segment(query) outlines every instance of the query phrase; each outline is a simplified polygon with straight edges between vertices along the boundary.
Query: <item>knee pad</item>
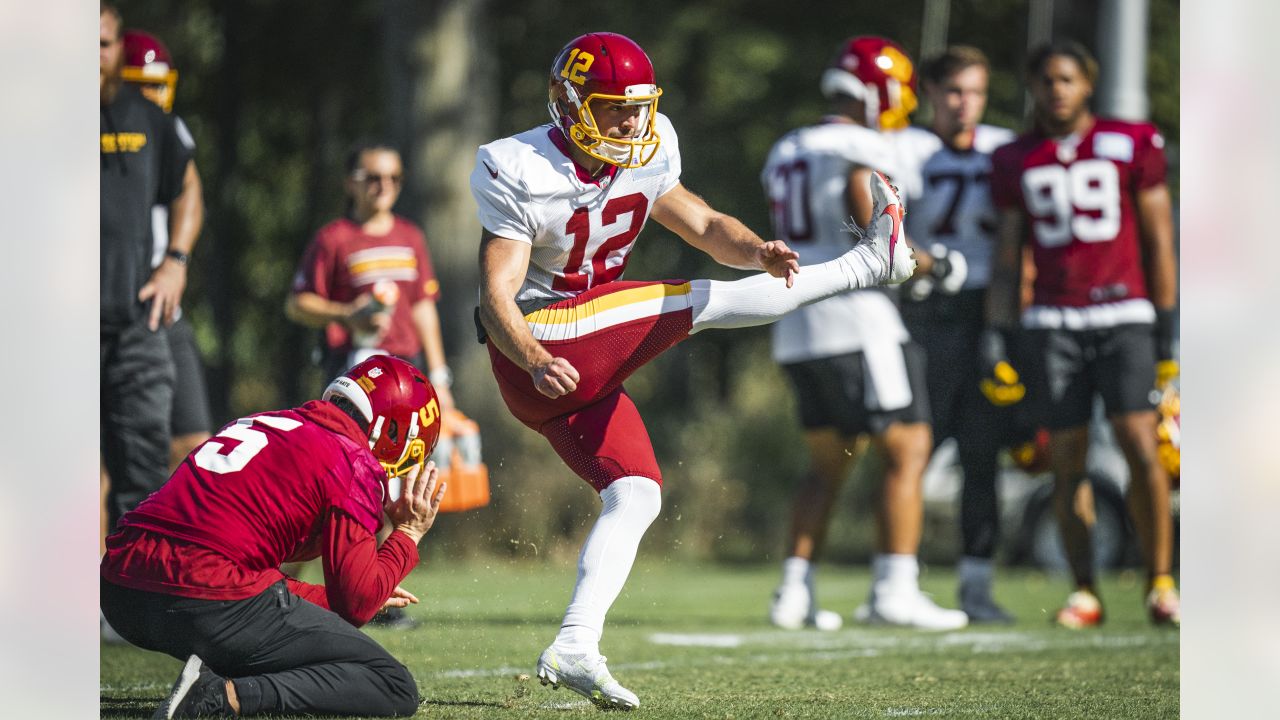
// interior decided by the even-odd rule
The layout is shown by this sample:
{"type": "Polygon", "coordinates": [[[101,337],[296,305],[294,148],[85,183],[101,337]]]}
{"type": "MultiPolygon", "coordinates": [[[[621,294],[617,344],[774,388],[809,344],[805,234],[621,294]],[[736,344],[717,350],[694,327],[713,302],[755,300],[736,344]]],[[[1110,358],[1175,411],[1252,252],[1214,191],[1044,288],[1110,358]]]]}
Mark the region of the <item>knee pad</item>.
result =
{"type": "Polygon", "coordinates": [[[640,476],[628,476],[612,482],[601,494],[603,505],[601,515],[613,513],[624,513],[630,517],[644,520],[647,525],[657,518],[661,509],[661,488],[655,480],[640,476]]]}

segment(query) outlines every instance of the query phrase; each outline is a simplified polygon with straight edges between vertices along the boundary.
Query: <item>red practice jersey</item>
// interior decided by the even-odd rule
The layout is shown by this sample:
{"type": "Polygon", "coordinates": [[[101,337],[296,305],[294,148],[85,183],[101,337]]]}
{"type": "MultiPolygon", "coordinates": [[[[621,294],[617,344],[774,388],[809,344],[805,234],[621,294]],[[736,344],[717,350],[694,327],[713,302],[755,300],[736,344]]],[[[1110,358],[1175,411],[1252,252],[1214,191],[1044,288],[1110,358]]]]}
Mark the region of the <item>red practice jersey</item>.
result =
{"type": "MultiPolygon", "coordinates": [[[[396,282],[400,291],[399,301],[391,313],[391,326],[379,346],[391,354],[412,359],[421,349],[421,343],[412,321],[411,307],[422,299],[437,300],[439,287],[422,232],[410,221],[396,215],[392,230],[382,237],[365,234],[358,224],[346,218],[336,220],[321,228],[301,260],[293,282],[293,292],[311,292],[334,302],[350,302],[363,293],[371,291],[375,283],[384,279],[396,282]]],[[[351,347],[349,332],[339,323],[331,323],[325,330],[326,343],[330,349],[346,351],[351,347]]]]}
{"type": "Polygon", "coordinates": [[[167,483],[120,519],[119,532],[110,537],[102,575],[114,583],[143,590],[207,599],[239,599],[252,596],[283,577],[278,569],[282,562],[308,560],[324,554],[328,596],[317,586],[290,583],[298,594],[333,609],[359,607],[366,621],[418,561],[416,546],[407,536],[395,532],[379,550],[374,537],[382,522],[382,480],[386,474],[362,440],[357,424],[328,402],[313,401],[299,408],[252,415],[232,423],[189,455],[167,483]]]}
{"type": "MultiPolygon", "coordinates": [[[[1167,166],[1163,138],[1152,124],[1099,119],[1083,136],[1053,139],[1033,131],[996,150],[992,160],[992,196],[998,208],[1020,208],[1026,219],[1026,241],[1032,244],[1036,270],[1033,305],[1042,308],[1095,308],[1101,312],[1066,313],[1066,317],[1091,317],[1086,326],[1153,321],[1154,312],[1148,299],[1136,205],[1137,192],[1164,184],[1167,166]]],[[[1036,315],[1034,307],[1024,320],[1036,315]]]]}

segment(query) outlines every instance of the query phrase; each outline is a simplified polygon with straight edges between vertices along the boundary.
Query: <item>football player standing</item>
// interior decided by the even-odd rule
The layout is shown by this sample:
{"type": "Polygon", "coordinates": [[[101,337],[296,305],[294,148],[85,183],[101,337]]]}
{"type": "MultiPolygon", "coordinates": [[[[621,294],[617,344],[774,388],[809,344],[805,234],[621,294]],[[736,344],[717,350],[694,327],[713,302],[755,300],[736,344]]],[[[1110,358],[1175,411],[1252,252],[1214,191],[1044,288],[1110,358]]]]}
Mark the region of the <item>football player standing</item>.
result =
{"type": "Polygon", "coordinates": [[[605,617],[630,572],[640,540],[660,510],[661,475],[645,426],[622,384],[631,372],[698,330],[767,324],[800,306],[851,289],[904,281],[916,267],[909,248],[901,240],[901,203],[882,176],[870,177],[874,222],[861,242],[824,264],[799,267],[797,254],[781,241],[765,242],[736,219],[716,211],[680,183],[681,161],[676,131],[657,108],[661,94],[650,59],[634,41],[614,33],[592,33],[575,38],[556,55],[550,70],[548,108],[553,122],[480,147],[470,183],[482,221],[480,319],[501,394],[514,417],[545,436],[566,464],[600,493],[603,508],[580,553],[577,581],[558,636],[538,659],[537,672],[543,684],[565,685],[603,707],[635,709],[639,698],[612,678],[599,649],[605,617]],[[766,272],[729,283],[707,280],[642,282],[620,280],[635,241],[649,217],[726,266],[766,272]]]}
{"type": "MultiPolygon", "coordinates": [[[[770,606],[770,621],[783,628],[838,629],[841,616],[819,609],[815,598],[814,563],[822,548],[835,496],[858,456],[857,438],[869,434],[884,467],[883,488],[877,514],[879,529],[870,599],[856,614],[864,621],[939,630],[956,629],[968,624],[963,612],[938,607],[919,590],[917,556],[923,520],[922,481],[931,443],[923,351],[908,335],[892,297],[880,289],[861,289],[835,295],[786,316],[773,326],[773,358],[781,364],[793,384],[813,468],[794,500],[789,546],[781,583],[770,606]]],[[[900,45],[881,37],[856,37],[845,42],[820,82],[832,110],[817,124],[792,131],[775,143],[761,172],[776,235],[811,257],[826,261],[847,252],[853,240],[846,229],[847,217],[864,226],[875,218],[868,180],[877,171],[897,177],[896,153],[886,133],[903,128],[916,105],[914,66],[900,45]]]]}
{"type": "Polygon", "coordinates": [[[991,152],[1014,139],[1013,131],[981,123],[987,100],[989,61],[978,48],[955,45],[921,65],[924,94],[933,112],[929,128],[912,127],[894,135],[902,163],[898,180],[911,208],[904,222],[913,244],[930,250],[934,272],[903,287],[902,315],[912,336],[924,347],[927,360],[927,382],[935,446],[948,437],[955,438],[964,478],[960,503],[962,555],[958,565],[960,604],[972,623],[1009,622],[1013,619],[992,597],[993,559],[999,535],[996,477],[999,448],[1024,439],[1015,435],[1019,424],[1013,407],[1023,399],[1020,391],[985,394],[979,348],[985,325],[984,303],[995,245],[996,213],[990,193],[991,152]]]}
{"type": "MultiPolygon", "coordinates": [[[[991,192],[1000,211],[999,244],[989,297],[988,318],[994,329],[1009,328],[1018,322],[1018,288],[1023,244],[1030,244],[1035,267],[1034,300],[1020,318],[1029,340],[1028,386],[1044,403],[1050,433],[1050,461],[1055,476],[1054,509],[1077,587],[1056,617],[1059,624],[1074,628],[1096,625],[1104,619],[1095,583],[1090,537],[1091,512],[1075,502],[1077,488],[1084,477],[1089,421],[1098,394],[1130,469],[1127,503],[1148,569],[1147,606],[1153,623],[1177,625],[1180,621],[1179,598],[1171,573],[1173,541],[1169,478],[1157,455],[1157,391],[1179,374],[1173,351],[1177,274],[1163,138],[1153,124],[1096,118],[1087,106],[1099,71],[1095,59],[1077,42],[1055,42],[1031,54],[1027,69],[1035,110],[1035,130],[994,152],[991,192]]],[[[989,367],[1010,366],[995,334],[986,346],[989,367]]],[[[1015,376],[996,372],[995,382],[1018,381],[1015,376]]]]}

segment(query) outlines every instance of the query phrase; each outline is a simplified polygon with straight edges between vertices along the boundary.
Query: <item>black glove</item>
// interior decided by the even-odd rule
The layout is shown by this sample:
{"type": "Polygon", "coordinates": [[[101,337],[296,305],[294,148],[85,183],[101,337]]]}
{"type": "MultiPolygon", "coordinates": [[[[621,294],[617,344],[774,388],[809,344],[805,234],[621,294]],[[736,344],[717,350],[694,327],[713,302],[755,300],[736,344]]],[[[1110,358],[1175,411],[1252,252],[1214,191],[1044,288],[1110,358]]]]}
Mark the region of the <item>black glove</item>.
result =
{"type": "Polygon", "coordinates": [[[996,328],[986,328],[980,339],[979,350],[984,376],[980,383],[980,390],[990,403],[999,407],[1012,405],[1021,401],[1025,395],[1025,386],[1020,382],[1018,374],[1009,362],[1004,334],[996,328]]]}
{"type": "Polygon", "coordinates": [[[1180,375],[1180,364],[1174,357],[1173,346],[1176,321],[1174,309],[1156,309],[1156,324],[1155,328],[1156,344],[1156,388],[1162,390],[1180,375]]]}

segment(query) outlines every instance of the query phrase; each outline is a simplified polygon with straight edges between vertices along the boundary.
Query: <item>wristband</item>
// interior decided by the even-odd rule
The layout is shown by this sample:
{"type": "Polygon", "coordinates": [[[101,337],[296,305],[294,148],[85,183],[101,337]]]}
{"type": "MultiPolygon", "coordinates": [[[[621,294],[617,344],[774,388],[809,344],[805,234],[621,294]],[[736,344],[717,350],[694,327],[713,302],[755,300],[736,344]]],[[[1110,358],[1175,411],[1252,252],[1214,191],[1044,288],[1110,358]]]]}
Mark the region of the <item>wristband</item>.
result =
{"type": "Polygon", "coordinates": [[[428,378],[432,385],[448,388],[452,385],[453,376],[449,366],[440,366],[440,367],[430,370],[428,374],[428,378]]]}
{"type": "Polygon", "coordinates": [[[189,254],[176,249],[168,249],[165,254],[165,256],[175,261],[180,265],[185,267],[189,265],[190,258],[189,254]]]}

